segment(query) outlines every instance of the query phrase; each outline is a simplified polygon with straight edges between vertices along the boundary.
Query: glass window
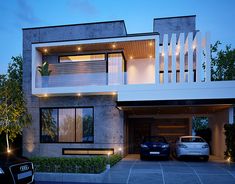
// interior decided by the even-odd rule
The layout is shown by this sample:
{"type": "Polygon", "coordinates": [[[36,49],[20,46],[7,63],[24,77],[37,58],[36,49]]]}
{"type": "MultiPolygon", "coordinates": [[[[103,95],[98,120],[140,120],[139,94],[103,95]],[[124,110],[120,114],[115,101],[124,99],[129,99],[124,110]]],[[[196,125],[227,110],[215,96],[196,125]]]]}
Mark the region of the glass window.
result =
{"type": "Polygon", "coordinates": [[[74,62],[89,61],[98,61],[105,60],[105,54],[92,54],[90,55],[85,55],[69,56],[60,56],[59,58],[60,62],[74,62]]]}
{"type": "Polygon", "coordinates": [[[77,108],[76,111],[76,142],[93,142],[93,109],[91,108],[77,108]]]}
{"type": "Polygon", "coordinates": [[[41,142],[55,142],[59,141],[57,139],[58,136],[57,132],[57,109],[42,109],[41,112],[41,142]]]}
{"type": "Polygon", "coordinates": [[[53,108],[49,109],[41,109],[41,142],[47,143],[52,142],[93,142],[94,140],[94,130],[93,132],[94,127],[93,108],[57,108],[51,109],[53,108]]]}
{"type": "Polygon", "coordinates": [[[75,136],[75,109],[59,109],[59,142],[74,142],[75,136]]]}

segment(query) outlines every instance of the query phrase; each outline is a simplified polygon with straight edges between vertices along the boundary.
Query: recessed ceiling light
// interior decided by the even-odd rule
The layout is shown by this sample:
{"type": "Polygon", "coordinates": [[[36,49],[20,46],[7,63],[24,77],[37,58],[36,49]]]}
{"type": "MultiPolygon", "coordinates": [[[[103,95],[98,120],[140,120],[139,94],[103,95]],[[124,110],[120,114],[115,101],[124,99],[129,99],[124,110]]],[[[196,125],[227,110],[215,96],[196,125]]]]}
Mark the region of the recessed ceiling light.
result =
{"type": "Polygon", "coordinates": [[[44,94],[44,97],[48,97],[48,95],[46,94],[44,94]]]}
{"type": "Polygon", "coordinates": [[[77,96],[81,96],[81,93],[78,93],[77,96]]]}
{"type": "Polygon", "coordinates": [[[80,51],[81,49],[81,47],[78,47],[77,50],[80,51]]]}
{"type": "Polygon", "coordinates": [[[150,55],[149,58],[152,59],[152,55],[150,55]]]}
{"type": "Polygon", "coordinates": [[[43,51],[46,53],[49,51],[45,48],[43,51]]]}
{"type": "Polygon", "coordinates": [[[116,44],[112,44],[112,48],[116,48],[116,44]]]}
{"type": "Polygon", "coordinates": [[[111,93],[114,95],[116,95],[116,92],[111,93]]]}
{"type": "Polygon", "coordinates": [[[149,42],[149,46],[152,46],[154,44],[151,42],[149,42]]]}
{"type": "Polygon", "coordinates": [[[130,56],[130,59],[133,59],[133,56],[130,56]]]}

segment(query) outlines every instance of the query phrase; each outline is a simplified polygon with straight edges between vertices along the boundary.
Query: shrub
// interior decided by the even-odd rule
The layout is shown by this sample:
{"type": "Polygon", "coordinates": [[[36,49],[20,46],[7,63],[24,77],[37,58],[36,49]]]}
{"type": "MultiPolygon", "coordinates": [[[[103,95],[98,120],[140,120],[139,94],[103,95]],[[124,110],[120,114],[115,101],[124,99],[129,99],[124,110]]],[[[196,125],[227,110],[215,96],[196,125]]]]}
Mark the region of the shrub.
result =
{"type": "Polygon", "coordinates": [[[235,161],[235,124],[226,124],[224,125],[226,140],[225,138],[226,148],[227,146],[225,153],[224,153],[226,157],[230,157],[232,161],[235,161]]]}
{"type": "Polygon", "coordinates": [[[109,164],[112,166],[119,162],[122,158],[123,157],[119,154],[115,154],[110,156],[109,164]]]}
{"type": "Polygon", "coordinates": [[[121,160],[121,155],[111,155],[109,160],[108,161],[108,157],[102,156],[87,157],[73,158],[63,158],[55,157],[57,158],[39,157],[34,157],[30,159],[33,163],[37,172],[52,172],[73,173],[99,173],[103,172],[106,168],[106,164],[110,163],[111,167],[121,160]]]}

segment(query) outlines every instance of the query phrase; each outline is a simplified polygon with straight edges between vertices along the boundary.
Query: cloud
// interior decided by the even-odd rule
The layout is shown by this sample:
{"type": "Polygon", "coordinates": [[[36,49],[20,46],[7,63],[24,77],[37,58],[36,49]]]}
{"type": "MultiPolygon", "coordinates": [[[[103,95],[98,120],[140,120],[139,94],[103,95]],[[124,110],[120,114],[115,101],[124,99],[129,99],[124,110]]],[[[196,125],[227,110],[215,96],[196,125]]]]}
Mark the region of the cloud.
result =
{"type": "Polygon", "coordinates": [[[30,24],[40,22],[42,21],[36,16],[34,11],[32,7],[27,3],[30,1],[24,0],[17,0],[17,6],[15,14],[19,20],[25,23],[29,23],[30,24]]]}
{"type": "Polygon", "coordinates": [[[88,0],[69,0],[68,2],[68,6],[71,11],[72,9],[72,11],[77,13],[80,12],[87,15],[96,15],[98,12],[96,7],[88,0]]]}

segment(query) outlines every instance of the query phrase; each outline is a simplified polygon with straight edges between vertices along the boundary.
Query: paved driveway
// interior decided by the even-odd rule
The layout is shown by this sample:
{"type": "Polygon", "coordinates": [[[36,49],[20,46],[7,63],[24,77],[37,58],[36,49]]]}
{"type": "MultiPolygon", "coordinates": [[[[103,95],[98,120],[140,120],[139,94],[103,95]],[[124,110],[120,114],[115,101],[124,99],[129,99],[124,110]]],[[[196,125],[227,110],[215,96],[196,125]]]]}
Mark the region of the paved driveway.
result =
{"type": "Polygon", "coordinates": [[[231,164],[229,165],[224,163],[206,162],[175,161],[174,160],[168,161],[151,161],[129,160],[123,160],[116,165],[112,168],[107,173],[104,179],[104,183],[113,183],[148,184],[209,184],[235,184],[235,164],[231,164]]]}
{"type": "MultiPolygon", "coordinates": [[[[235,184],[235,164],[231,164],[215,162],[211,161],[207,162],[200,162],[169,160],[171,161],[141,161],[137,158],[128,158],[124,159],[106,172],[104,179],[102,183],[127,184],[235,184]]],[[[62,183],[50,182],[36,182],[36,184],[62,184],[62,183]]],[[[64,183],[65,184],[73,184],[71,183],[64,183]]]]}

